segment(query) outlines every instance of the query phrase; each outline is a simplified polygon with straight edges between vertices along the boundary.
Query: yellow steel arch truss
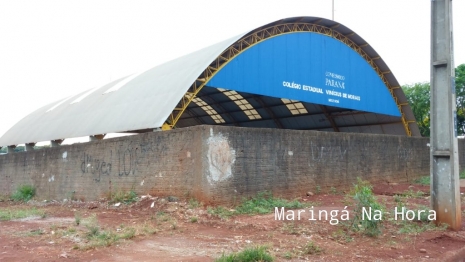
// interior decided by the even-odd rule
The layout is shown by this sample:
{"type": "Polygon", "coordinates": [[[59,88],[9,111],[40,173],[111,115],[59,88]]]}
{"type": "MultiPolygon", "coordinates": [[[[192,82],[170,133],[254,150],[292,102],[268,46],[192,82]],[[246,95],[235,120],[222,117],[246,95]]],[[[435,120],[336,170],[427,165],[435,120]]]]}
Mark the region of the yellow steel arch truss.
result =
{"type": "Polygon", "coordinates": [[[397,97],[394,93],[394,89],[400,88],[391,86],[385,75],[392,72],[382,72],[374,61],[381,57],[371,57],[362,49],[369,44],[358,45],[349,38],[347,38],[355,33],[344,35],[339,32],[327,27],[313,23],[297,23],[290,23],[274,25],[248,34],[233,44],[219,55],[203,72],[194,82],[168,118],[162,128],[164,130],[168,130],[174,128],[182,115],[190,104],[201,90],[211,78],[232,60],[246,50],[257,44],[268,39],[285,34],[300,32],[310,32],[317,33],[329,36],[342,42],[351,48],[364,58],[377,73],[388,89],[396,104],[401,114],[401,119],[407,135],[411,137],[411,131],[409,125],[411,121],[407,121],[402,107],[408,105],[399,103],[397,97]]]}

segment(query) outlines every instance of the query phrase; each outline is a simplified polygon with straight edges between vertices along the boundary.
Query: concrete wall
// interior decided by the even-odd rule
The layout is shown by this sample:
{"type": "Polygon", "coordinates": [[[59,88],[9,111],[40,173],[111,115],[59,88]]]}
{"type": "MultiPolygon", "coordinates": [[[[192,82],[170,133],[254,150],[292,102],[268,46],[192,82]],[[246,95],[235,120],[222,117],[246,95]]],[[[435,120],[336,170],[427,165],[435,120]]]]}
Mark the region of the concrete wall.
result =
{"type": "MultiPolygon", "coordinates": [[[[90,200],[107,197],[110,192],[134,190],[139,194],[147,194],[168,196],[193,197],[208,203],[230,203],[241,200],[245,196],[255,195],[258,191],[271,190],[277,195],[292,197],[302,195],[318,186],[324,190],[333,187],[350,187],[357,177],[373,181],[410,181],[420,176],[429,175],[429,138],[412,138],[396,136],[287,130],[209,126],[197,126],[164,132],[157,132],[33,151],[0,155],[0,194],[11,194],[20,184],[33,184],[37,189],[37,199],[57,199],[72,198],[90,200]]],[[[460,143],[460,159],[463,159],[463,139],[460,143]]]]}

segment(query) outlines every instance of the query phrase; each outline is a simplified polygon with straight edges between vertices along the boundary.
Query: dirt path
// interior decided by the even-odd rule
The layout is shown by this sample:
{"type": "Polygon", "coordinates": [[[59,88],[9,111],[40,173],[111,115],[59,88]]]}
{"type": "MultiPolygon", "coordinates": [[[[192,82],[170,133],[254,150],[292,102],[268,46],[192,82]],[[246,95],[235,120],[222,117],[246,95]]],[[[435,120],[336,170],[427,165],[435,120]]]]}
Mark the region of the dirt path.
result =
{"type": "MultiPolygon", "coordinates": [[[[146,197],[131,205],[121,205],[117,207],[107,203],[89,202],[44,203],[38,202],[20,205],[10,202],[0,202],[0,211],[29,210],[36,209],[41,214],[29,218],[0,221],[0,261],[212,261],[222,255],[240,251],[247,247],[266,246],[276,261],[432,261],[462,261],[460,257],[465,255],[460,253],[465,246],[465,227],[458,231],[439,230],[431,227],[420,229],[427,224],[413,221],[402,223],[387,219],[383,222],[382,234],[377,237],[371,237],[349,230],[340,223],[333,225],[324,219],[311,221],[309,207],[302,213],[300,220],[288,221],[275,220],[275,214],[257,215],[240,215],[227,218],[222,218],[194,202],[170,202],[165,199],[146,197]],[[309,242],[318,248],[309,251],[309,242]]],[[[405,184],[395,185],[378,184],[373,187],[377,200],[386,206],[386,211],[390,212],[400,201],[410,208],[429,205],[428,186],[422,186],[405,184]],[[394,196],[401,193],[402,197],[394,196]]],[[[352,210],[350,199],[334,190],[333,194],[318,194],[302,197],[299,201],[313,204],[313,211],[316,215],[319,210],[343,210],[346,205],[348,210],[352,210]]]]}

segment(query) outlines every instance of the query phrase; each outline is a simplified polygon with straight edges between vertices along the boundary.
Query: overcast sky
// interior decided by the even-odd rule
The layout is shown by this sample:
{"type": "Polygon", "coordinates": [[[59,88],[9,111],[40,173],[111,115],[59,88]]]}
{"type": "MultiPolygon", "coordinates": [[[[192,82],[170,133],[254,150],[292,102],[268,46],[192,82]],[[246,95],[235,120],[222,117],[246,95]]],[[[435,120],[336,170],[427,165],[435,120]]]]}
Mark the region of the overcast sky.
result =
{"type": "MultiPolygon", "coordinates": [[[[36,1],[0,0],[0,96],[1,100],[0,121],[0,136],[26,115],[47,104],[141,70],[146,69],[255,28],[282,18],[298,16],[313,16],[331,19],[332,11],[331,0],[262,0],[237,1],[205,0],[134,1],[97,0],[89,1],[36,1]]],[[[380,54],[401,84],[430,81],[430,0],[335,0],[334,19],[350,28],[363,38],[380,54]]],[[[455,66],[465,63],[465,15],[465,0],[454,1],[454,28],[455,66]]]]}

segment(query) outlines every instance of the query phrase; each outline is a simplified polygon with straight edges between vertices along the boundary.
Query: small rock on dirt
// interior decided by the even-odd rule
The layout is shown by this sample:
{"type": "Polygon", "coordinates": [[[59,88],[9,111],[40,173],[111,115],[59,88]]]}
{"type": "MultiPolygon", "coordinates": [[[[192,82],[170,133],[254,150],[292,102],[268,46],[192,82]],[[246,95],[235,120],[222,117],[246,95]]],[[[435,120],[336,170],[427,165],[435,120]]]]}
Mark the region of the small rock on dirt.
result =
{"type": "Polygon", "coordinates": [[[427,252],[426,249],[420,249],[420,251],[419,249],[420,253],[426,253],[427,252]]]}
{"type": "Polygon", "coordinates": [[[314,194],[314,193],[309,191],[309,192],[306,193],[307,196],[313,196],[314,194]]]}

